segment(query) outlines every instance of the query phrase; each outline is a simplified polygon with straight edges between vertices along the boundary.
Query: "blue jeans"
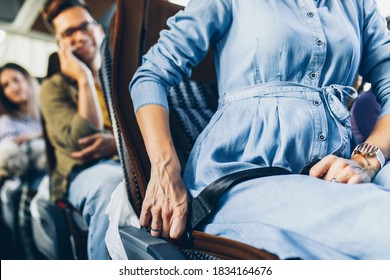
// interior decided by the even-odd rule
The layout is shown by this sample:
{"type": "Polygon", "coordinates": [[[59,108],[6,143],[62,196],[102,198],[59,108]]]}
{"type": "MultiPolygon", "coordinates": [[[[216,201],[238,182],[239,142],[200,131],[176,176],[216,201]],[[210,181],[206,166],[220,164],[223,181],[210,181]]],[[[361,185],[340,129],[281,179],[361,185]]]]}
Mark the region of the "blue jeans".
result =
{"type": "Polygon", "coordinates": [[[104,240],[109,222],[108,217],[105,213],[106,208],[110,200],[111,195],[117,186],[122,180],[123,174],[121,166],[119,162],[111,160],[102,160],[94,165],[83,170],[74,178],[70,184],[68,192],[68,201],[75,207],[80,210],[89,229],[88,238],[88,259],[106,259],[107,254],[104,240]]]}

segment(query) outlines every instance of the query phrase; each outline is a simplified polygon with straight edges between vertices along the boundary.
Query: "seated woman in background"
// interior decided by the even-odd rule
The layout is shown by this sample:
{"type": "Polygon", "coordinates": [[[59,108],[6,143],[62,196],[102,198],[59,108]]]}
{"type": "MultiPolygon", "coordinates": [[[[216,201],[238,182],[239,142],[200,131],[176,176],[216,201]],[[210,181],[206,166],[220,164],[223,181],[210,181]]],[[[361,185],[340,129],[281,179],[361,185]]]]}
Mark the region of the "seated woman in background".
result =
{"type": "Polygon", "coordinates": [[[38,85],[37,81],[31,77],[27,70],[15,63],[8,63],[0,68],[0,146],[1,154],[0,159],[1,169],[4,176],[27,176],[28,178],[30,191],[35,192],[39,184],[45,173],[46,165],[46,159],[44,142],[42,138],[42,126],[40,121],[37,101],[38,85]]]}

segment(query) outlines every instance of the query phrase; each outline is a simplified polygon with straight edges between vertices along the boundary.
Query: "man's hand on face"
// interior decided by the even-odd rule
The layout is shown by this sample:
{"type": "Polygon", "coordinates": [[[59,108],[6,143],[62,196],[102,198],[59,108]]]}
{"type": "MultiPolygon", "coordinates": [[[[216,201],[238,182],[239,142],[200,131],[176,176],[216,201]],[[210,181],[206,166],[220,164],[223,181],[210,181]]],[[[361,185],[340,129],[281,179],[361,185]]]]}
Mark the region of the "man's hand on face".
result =
{"type": "Polygon", "coordinates": [[[114,136],[112,134],[104,133],[98,133],[79,139],[79,144],[85,147],[81,150],[71,154],[74,159],[86,161],[90,161],[113,156],[117,151],[115,140],[114,136]]]}
{"type": "Polygon", "coordinates": [[[59,41],[59,47],[58,52],[60,63],[61,68],[61,72],[65,75],[76,81],[81,78],[85,78],[87,75],[91,73],[90,69],[86,66],[87,65],[75,56],[74,52],[77,46],[72,46],[69,42],[59,41]]]}

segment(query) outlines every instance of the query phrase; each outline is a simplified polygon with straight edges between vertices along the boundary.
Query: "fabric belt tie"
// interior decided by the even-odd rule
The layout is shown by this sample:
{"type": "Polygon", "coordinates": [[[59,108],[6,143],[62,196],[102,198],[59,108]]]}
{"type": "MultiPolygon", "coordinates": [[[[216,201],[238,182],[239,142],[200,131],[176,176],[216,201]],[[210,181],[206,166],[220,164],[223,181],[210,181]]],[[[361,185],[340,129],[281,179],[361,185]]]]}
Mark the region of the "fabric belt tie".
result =
{"type": "Polygon", "coordinates": [[[350,118],[350,113],[346,106],[347,102],[349,98],[355,98],[359,95],[353,87],[334,84],[322,87],[323,88],[291,82],[269,82],[228,93],[220,97],[219,102],[219,108],[220,108],[231,103],[255,97],[290,97],[306,99],[312,93],[319,93],[323,98],[325,106],[338,128],[341,141],[341,145],[331,153],[338,156],[345,149],[345,144],[342,140],[345,137],[342,126],[346,126],[346,121],[350,118]],[[302,92],[302,94],[297,94],[298,92],[302,92]]]}
{"type": "Polygon", "coordinates": [[[343,123],[349,118],[350,114],[348,110],[344,104],[346,104],[349,98],[355,98],[359,95],[353,87],[334,84],[322,87],[323,88],[291,82],[269,82],[227,93],[219,98],[219,108],[220,108],[232,102],[239,101],[250,98],[257,97],[268,97],[272,96],[277,97],[288,96],[300,98],[294,93],[299,91],[304,92],[319,92],[324,98],[326,107],[331,112],[332,116],[340,122],[343,123]]]}
{"type": "Polygon", "coordinates": [[[337,85],[329,85],[331,86],[326,86],[322,88],[322,92],[326,105],[330,112],[333,118],[338,120],[340,123],[344,123],[350,117],[350,113],[344,104],[346,104],[349,98],[356,98],[358,95],[357,91],[353,87],[337,85]],[[351,94],[349,91],[347,90],[351,90],[351,94]]]}
{"type": "Polygon", "coordinates": [[[336,122],[341,140],[341,142],[338,148],[331,153],[339,157],[345,148],[345,144],[343,141],[343,130],[341,126],[346,125],[346,121],[349,119],[350,115],[349,111],[344,104],[346,104],[349,98],[356,98],[358,95],[357,91],[352,87],[347,86],[335,85],[330,85],[322,88],[322,93],[327,107],[334,121],[336,122]],[[351,89],[351,93],[347,91],[351,89]]]}

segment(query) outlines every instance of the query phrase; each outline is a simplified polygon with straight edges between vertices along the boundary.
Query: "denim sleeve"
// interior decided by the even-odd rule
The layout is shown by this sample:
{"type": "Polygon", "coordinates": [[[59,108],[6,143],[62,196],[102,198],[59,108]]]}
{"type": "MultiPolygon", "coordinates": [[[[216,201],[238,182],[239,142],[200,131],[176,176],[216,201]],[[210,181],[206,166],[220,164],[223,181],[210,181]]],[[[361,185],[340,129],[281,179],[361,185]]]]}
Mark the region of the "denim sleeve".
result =
{"type": "Polygon", "coordinates": [[[192,0],[184,10],[179,12],[174,16],[168,19],[167,24],[169,29],[162,31],[157,44],[152,47],[143,58],[142,66],[137,70],[131,82],[129,87],[134,105],[134,110],[137,111],[141,106],[149,104],[157,104],[163,106],[168,110],[167,94],[170,87],[177,84],[182,80],[183,76],[190,76],[193,67],[197,65],[206,55],[211,44],[221,38],[231,23],[232,17],[232,5],[231,0],[192,0]]]}
{"type": "Polygon", "coordinates": [[[363,53],[360,72],[365,79],[372,84],[373,90],[382,106],[382,111],[380,117],[386,114],[390,114],[390,31],[388,30],[386,21],[382,16],[374,0],[363,1],[364,7],[363,32],[363,53]]]}

